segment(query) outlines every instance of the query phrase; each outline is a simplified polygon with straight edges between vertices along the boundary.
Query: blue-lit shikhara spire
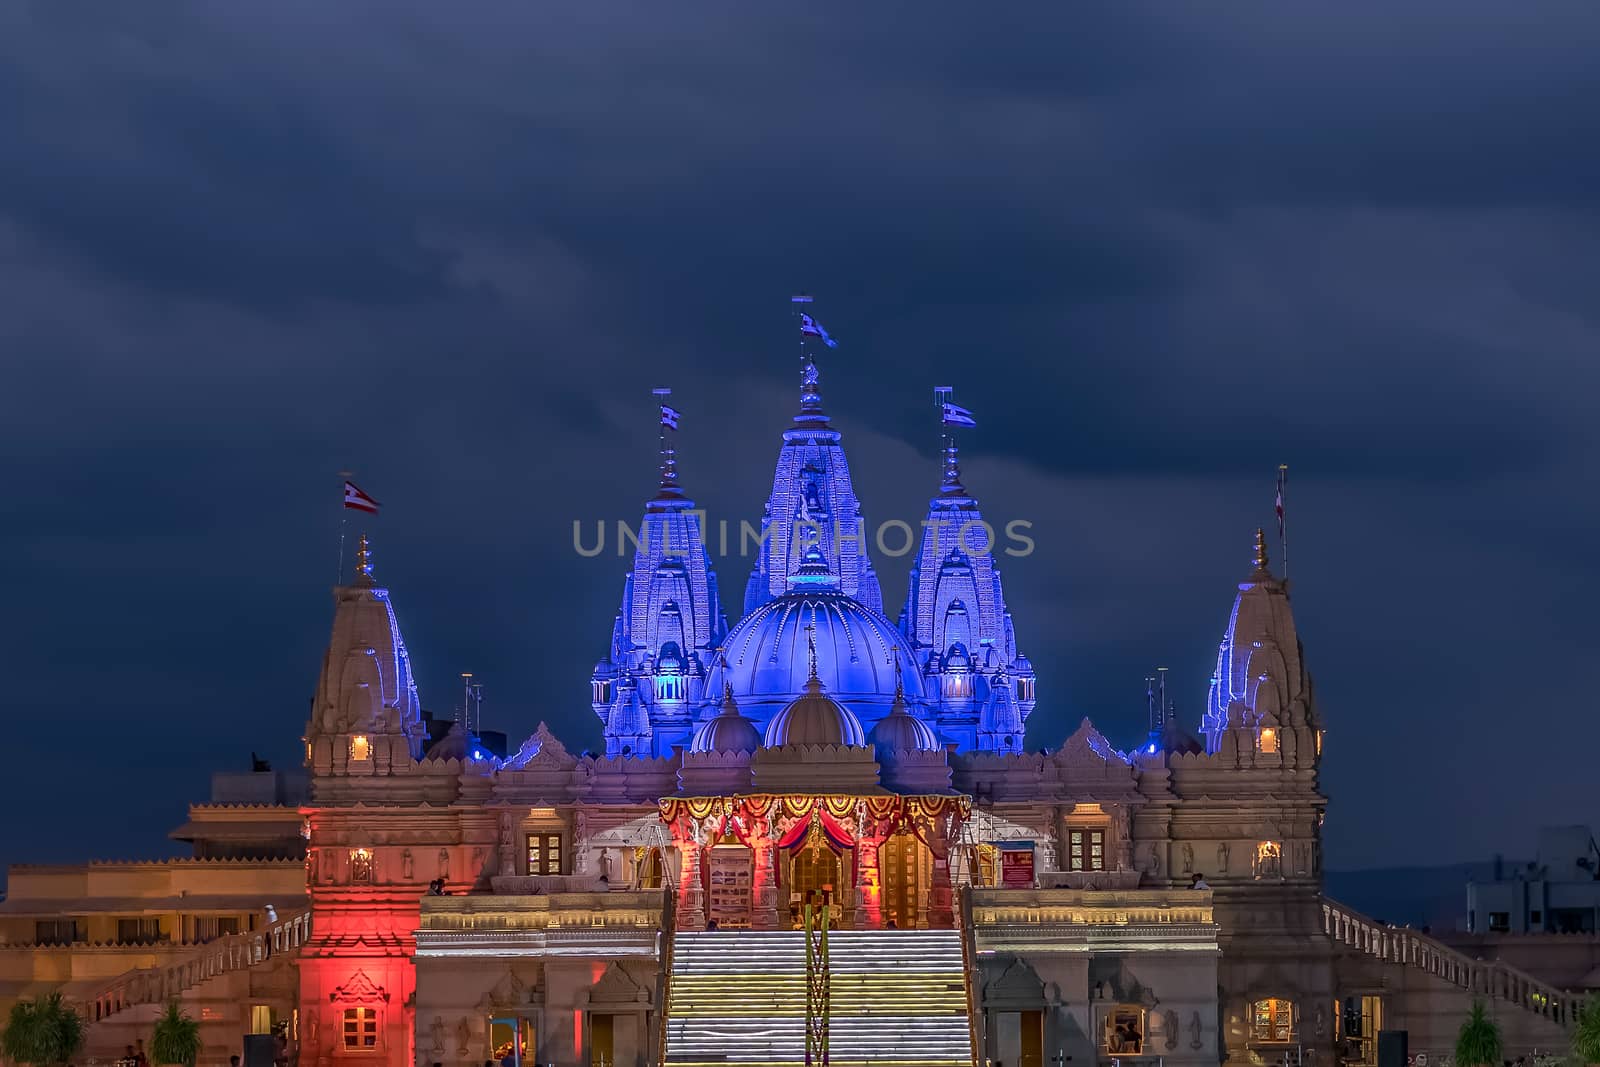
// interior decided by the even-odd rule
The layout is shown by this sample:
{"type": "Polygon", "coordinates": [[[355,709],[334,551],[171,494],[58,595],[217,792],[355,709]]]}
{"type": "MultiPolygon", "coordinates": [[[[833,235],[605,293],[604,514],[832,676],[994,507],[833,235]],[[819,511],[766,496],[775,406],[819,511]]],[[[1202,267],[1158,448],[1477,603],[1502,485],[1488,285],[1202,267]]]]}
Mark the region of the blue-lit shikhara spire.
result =
{"type": "Polygon", "coordinates": [[[946,433],[942,450],[943,474],[939,493],[931,500],[917,560],[910,573],[908,595],[899,625],[916,652],[934,725],[940,735],[966,749],[1003,752],[1022,752],[1024,723],[1036,704],[1034,670],[1019,650],[993,555],[992,538],[977,503],[963,484],[954,434],[946,433]]]}
{"type": "Polygon", "coordinates": [[[1274,576],[1269,568],[1263,530],[1256,530],[1254,566],[1249,578],[1240,584],[1221,645],[1202,726],[1208,752],[1280,754],[1285,767],[1315,767],[1319,753],[1321,724],[1290,606],[1286,582],[1274,576]]]}
{"type": "MultiPolygon", "coordinates": [[[[761,520],[762,543],[746,589],[743,611],[747,613],[784,594],[790,586],[789,579],[810,544],[817,543],[842,592],[875,612],[883,612],[882,592],[866,548],[867,539],[860,504],[853,489],[840,433],[831,427],[820,396],[820,372],[802,336],[801,397],[793,427],[784,432],[771,493],[761,520]]],[[[809,306],[808,298],[797,298],[797,306],[809,306]]]]}
{"type": "Polygon", "coordinates": [[[667,408],[661,416],[660,477],[656,494],[646,505],[632,567],[625,581],[621,607],[613,626],[609,650],[592,675],[592,707],[603,723],[607,755],[668,755],[674,745],[688,745],[703,700],[706,668],[728,629],[718,598],[716,577],[705,546],[700,516],[679,484],[675,451],[667,437],[667,408]]]}

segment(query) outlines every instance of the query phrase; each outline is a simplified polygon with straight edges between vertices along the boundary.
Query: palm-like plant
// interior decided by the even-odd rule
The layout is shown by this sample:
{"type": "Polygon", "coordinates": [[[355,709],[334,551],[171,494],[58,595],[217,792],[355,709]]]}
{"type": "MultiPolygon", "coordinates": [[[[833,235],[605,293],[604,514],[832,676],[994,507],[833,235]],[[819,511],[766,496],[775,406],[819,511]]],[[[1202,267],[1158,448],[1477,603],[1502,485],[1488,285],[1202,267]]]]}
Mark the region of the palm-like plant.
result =
{"type": "Polygon", "coordinates": [[[1572,1057],[1579,1062],[1594,1065],[1600,1065],[1600,993],[1591,993],[1584,1006],[1573,1033],[1571,1047],[1572,1057]]]}
{"type": "Polygon", "coordinates": [[[202,1048],[199,1023],[181,1009],[178,1000],[170,1001],[162,1015],[157,1019],[152,1035],[151,1050],[155,1063],[163,1065],[181,1065],[193,1067],[202,1048]]]}
{"type": "Polygon", "coordinates": [[[1502,1041],[1498,1025],[1485,1015],[1483,1002],[1475,1001],[1468,1019],[1462,1026],[1456,1042],[1455,1056],[1458,1067],[1497,1067],[1502,1061],[1502,1041]]]}
{"type": "Polygon", "coordinates": [[[52,993],[41,1000],[21,1001],[13,1005],[0,1039],[0,1050],[11,1060],[40,1067],[54,1067],[70,1061],[82,1046],[84,1039],[84,1025],[81,1017],[72,1009],[64,1004],[59,993],[52,993]]]}

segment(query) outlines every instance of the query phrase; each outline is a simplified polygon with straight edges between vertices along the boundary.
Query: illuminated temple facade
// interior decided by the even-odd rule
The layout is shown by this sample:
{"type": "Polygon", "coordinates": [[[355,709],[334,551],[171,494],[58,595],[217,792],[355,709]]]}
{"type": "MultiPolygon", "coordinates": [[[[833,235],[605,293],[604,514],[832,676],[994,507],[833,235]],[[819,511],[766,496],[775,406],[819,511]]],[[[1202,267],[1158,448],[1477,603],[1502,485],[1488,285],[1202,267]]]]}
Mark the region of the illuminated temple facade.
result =
{"type": "MultiPolygon", "coordinates": [[[[797,415],[783,428],[759,552],[730,625],[696,512],[667,446],[611,631],[589,684],[604,750],[574,753],[545,725],[501,759],[461,727],[429,733],[395,606],[363,539],[355,580],[335,591],[333,627],[304,736],[309,796],[302,807],[265,805],[249,819],[293,818],[303,830],[303,892],[266,920],[240,915],[226,936],[143,956],[120,977],[109,963],[68,990],[91,1018],[91,1041],[114,1056],[172,995],[205,1006],[209,1062],[221,1063],[247,1030],[275,1027],[302,1067],[790,1063],[802,1058],[807,974],[798,907],[815,890],[831,900],[829,1054],[834,1064],[1259,1063],[1375,1063],[1378,1028],[1409,1028],[1413,1049],[1447,1048],[1466,1002],[1478,995],[1512,1004],[1508,1046],[1554,1043],[1571,1018],[1564,996],[1498,965],[1473,964],[1421,935],[1365,920],[1322,895],[1323,727],[1283,580],[1272,574],[1260,536],[1218,609],[1226,625],[1198,734],[1159,714],[1149,737],[1121,751],[1085,719],[1066,737],[1042,737],[1027,724],[1041,694],[1004,596],[998,560],[952,441],[944,450],[903,608],[890,620],[840,435],[825,412],[816,363],[806,360],[797,415]]],[[[68,905],[16,897],[0,913],[10,953],[68,905]]],[[[39,991],[100,950],[65,938],[55,970],[35,964],[26,988],[39,991]]],[[[234,818],[212,811],[211,847],[227,849],[234,818]]]]}

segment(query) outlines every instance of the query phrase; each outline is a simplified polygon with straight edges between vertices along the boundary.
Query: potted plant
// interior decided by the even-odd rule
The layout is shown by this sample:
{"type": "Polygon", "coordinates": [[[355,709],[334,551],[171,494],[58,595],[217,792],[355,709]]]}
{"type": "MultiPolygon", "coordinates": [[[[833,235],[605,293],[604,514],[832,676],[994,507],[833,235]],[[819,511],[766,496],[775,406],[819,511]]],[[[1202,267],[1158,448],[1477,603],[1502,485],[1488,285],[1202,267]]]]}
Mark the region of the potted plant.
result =
{"type": "Polygon", "coordinates": [[[39,1067],[56,1067],[70,1061],[80,1049],[84,1040],[84,1024],[77,1012],[63,1004],[60,993],[53,993],[41,1000],[21,1001],[13,1005],[0,1039],[0,1051],[10,1060],[39,1067]]]}
{"type": "Polygon", "coordinates": [[[181,1009],[178,1001],[174,999],[169,1002],[163,1014],[158,1018],[152,1034],[151,1051],[154,1062],[159,1065],[172,1065],[176,1067],[194,1067],[202,1048],[199,1023],[181,1009]]]}
{"type": "Polygon", "coordinates": [[[1600,1065],[1600,993],[1591,993],[1582,1009],[1572,1036],[1571,1050],[1573,1059],[1581,1063],[1592,1065],[1600,1065]]]}
{"type": "Polygon", "coordinates": [[[1455,1053],[1457,1067],[1498,1067],[1502,1062],[1502,1041],[1498,1025],[1486,1016],[1482,1001],[1474,1001],[1470,1015],[1461,1028],[1456,1042],[1455,1053]]]}

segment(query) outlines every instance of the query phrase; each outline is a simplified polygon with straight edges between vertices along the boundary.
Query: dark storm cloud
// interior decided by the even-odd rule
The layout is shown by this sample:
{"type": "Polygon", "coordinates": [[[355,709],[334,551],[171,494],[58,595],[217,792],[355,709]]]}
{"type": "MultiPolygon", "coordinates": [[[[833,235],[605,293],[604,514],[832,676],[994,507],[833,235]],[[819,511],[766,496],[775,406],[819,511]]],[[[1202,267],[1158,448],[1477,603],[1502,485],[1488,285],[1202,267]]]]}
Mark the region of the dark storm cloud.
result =
{"type": "MultiPolygon", "coordinates": [[[[983,423],[966,441],[968,479],[992,517],[1034,520],[1039,552],[1004,565],[1022,643],[1046,678],[1031,742],[1054,745],[1087,712],[1125,745],[1139,734],[1145,671],[1171,665],[1185,715],[1195,717],[1251,529],[1269,518],[1271,468],[1292,463],[1297,608],[1330,723],[1330,848],[1346,865],[1393,858],[1415,831],[1380,814],[1402,804],[1442,832],[1427,847],[1443,859],[1516,843],[1539,820],[1597,815],[1552,772],[1518,805],[1461,789],[1448,773],[1492,745],[1517,767],[1553,767],[1547,737],[1504,728],[1542,716],[1571,752],[1594,748],[1571,663],[1591,655],[1596,507],[1580,487],[1595,460],[1597,198],[1600,19],[1584,4],[1423,3],[1396,9],[1230,4],[795,7],[394,3],[116,6],[37,2],[0,10],[0,260],[5,502],[7,700],[25,766],[13,788],[45,790],[68,754],[84,768],[81,800],[8,843],[8,854],[149,851],[216,767],[255,749],[291,763],[325,634],[339,523],[326,509],[332,472],[350,468],[387,505],[375,535],[429,705],[445,712],[460,669],[488,677],[490,718],[517,734],[546,718],[579,749],[597,734],[582,694],[615,612],[624,562],[572,556],[571,520],[633,520],[652,482],[650,386],[677,388],[685,479],[715,517],[757,519],[794,381],[784,297],[809,286],[841,346],[822,373],[870,520],[918,519],[934,479],[928,387],[953,382],[983,423]],[[143,750],[160,785],[125,795],[115,753],[143,750]]],[[[721,561],[724,601],[736,608],[749,561],[721,561]]],[[[897,611],[907,563],[883,559],[885,597],[897,611]]]]}

